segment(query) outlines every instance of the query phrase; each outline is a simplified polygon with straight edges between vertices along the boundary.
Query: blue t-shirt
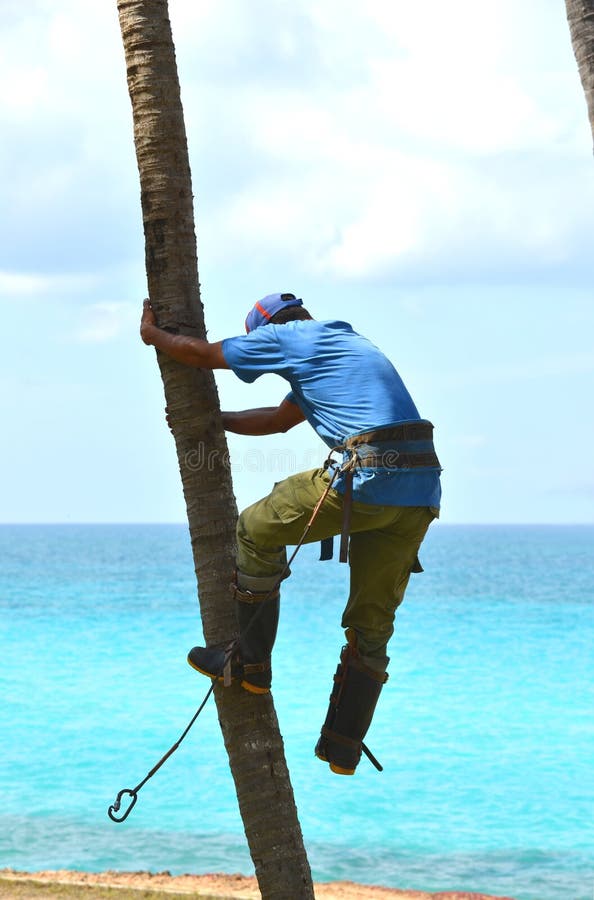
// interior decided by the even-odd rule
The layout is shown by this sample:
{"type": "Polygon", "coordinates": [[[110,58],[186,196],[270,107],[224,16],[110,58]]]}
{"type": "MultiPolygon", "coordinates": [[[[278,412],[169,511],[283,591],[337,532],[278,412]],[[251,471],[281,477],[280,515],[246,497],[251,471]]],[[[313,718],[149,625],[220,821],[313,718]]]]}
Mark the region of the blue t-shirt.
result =
{"type": "MultiPolygon", "coordinates": [[[[287,398],[298,405],[319,436],[330,448],[341,444],[348,436],[400,422],[420,420],[416,406],[394,366],[379,349],[345,322],[307,320],[258,327],[247,335],[226,339],[222,345],[223,355],[230,368],[243,381],[251,383],[262,374],[277,373],[289,383],[291,391],[287,398]]],[[[389,469],[363,467],[355,470],[354,499],[365,503],[412,506],[439,506],[440,496],[439,468],[389,469]]],[[[338,491],[344,490],[344,484],[339,480],[334,484],[338,491]]],[[[410,449],[426,449],[416,442],[410,449]]]]}

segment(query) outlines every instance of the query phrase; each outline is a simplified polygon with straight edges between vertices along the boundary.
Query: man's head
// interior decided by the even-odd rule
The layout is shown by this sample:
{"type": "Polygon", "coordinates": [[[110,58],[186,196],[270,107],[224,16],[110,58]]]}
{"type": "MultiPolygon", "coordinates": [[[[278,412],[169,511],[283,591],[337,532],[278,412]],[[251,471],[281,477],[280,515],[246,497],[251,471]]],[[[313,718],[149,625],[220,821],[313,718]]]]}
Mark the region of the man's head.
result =
{"type": "Polygon", "coordinates": [[[256,302],[254,306],[250,311],[245,321],[245,329],[248,334],[259,326],[270,324],[283,324],[289,321],[308,319],[312,318],[302,304],[302,300],[296,298],[292,293],[278,293],[269,295],[256,302]]]}

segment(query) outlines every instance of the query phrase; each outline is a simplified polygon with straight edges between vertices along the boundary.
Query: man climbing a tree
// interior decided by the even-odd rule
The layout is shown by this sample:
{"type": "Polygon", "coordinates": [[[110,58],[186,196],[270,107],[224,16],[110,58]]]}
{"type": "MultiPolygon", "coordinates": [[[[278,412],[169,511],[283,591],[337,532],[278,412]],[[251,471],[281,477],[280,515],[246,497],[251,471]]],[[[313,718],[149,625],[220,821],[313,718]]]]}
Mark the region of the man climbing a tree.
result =
{"type": "Polygon", "coordinates": [[[394,613],[402,601],[411,572],[421,571],[417,553],[430,523],[439,514],[441,468],[433,446],[433,425],[422,418],[396,369],[379,349],[341,320],[315,321],[293,293],[270,294],[254,304],[245,321],[246,334],[214,343],[160,330],[149,301],[145,300],[141,324],[141,339],[181,363],[207,369],[229,369],[248,384],[264,373],[277,373],[289,383],[291,391],[278,406],[222,414],[224,429],[247,436],[286,432],[306,419],[328,446],[343,453],[343,462],[296,474],[275,485],[270,494],[242,512],[237,524],[237,567],[232,585],[237,605],[239,639],[233,644],[193,648],[187,658],[191,666],[212,678],[238,679],[244,689],[260,695],[271,688],[271,656],[277,629],[281,580],[288,575],[286,545],[298,544],[309,522],[306,542],[323,541],[323,555],[329,556],[328,541],[341,534],[341,559],[350,563],[350,593],[341,619],[347,642],[340,655],[327,715],[314,753],[337,774],[354,774],[381,689],[387,678],[387,646],[394,629],[394,613]],[[312,515],[325,493],[325,497],[312,522],[312,515]]]}

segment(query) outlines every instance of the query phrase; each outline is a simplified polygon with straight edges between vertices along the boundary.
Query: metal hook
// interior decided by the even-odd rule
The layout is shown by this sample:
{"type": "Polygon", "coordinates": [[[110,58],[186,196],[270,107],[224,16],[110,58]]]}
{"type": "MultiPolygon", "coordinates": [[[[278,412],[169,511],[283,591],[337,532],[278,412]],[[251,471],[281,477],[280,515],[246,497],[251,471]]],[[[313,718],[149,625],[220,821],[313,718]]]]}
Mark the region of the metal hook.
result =
{"type": "Polygon", "coordinates": [[[123,822],[127,818],[137,801],[137,789],[122,789],[119,792],[113,805],[110,806],[108,810],[108,815],[111,820],[117,823],[123,822]],[[116,816],[115,813],[119,812],[121,805],[121,801],[124,794],[128,795],[132,798],[126,811],[120,816],[116,816]]]}
{"type": "Polygon", "coordinates": [[[328,455],[323,464],[323,469],[328,470],[330,466],[338,466],[339,462],[332,457],[335,452],[339,453],[342,452],[343,454],[346,448],[342,445],[337,445],[331,449],[328,455]]]}

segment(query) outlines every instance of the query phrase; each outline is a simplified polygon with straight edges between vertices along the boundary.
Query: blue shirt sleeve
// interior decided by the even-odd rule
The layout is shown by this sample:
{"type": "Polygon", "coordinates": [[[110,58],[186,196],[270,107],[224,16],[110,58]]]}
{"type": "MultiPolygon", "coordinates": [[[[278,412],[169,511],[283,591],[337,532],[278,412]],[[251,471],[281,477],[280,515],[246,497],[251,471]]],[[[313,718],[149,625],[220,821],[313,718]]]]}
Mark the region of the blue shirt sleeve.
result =
{"type": "Polygon", "coordinates": [[[223,340],[222,345],[223,356],[231,369],[243,382],[252,383],[262,374],[273,373],[286,378],[290,377],[290,367],[275,329],[282,326],[267,325],[255,329],[248,334],[223,340]]]}

